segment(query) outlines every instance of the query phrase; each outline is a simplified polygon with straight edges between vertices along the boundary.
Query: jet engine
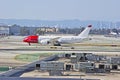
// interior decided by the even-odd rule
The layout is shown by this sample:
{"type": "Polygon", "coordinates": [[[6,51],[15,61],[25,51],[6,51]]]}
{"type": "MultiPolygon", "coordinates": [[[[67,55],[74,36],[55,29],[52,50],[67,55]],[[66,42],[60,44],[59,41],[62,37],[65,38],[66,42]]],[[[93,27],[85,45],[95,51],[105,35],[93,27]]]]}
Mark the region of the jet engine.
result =
{"type": "Polygon", "coordinates": [[[45,40],[41,40],[40,42],[43,46],[44,45],[50,44],[50,40],[48,39],[43,39],[45,40]]]}

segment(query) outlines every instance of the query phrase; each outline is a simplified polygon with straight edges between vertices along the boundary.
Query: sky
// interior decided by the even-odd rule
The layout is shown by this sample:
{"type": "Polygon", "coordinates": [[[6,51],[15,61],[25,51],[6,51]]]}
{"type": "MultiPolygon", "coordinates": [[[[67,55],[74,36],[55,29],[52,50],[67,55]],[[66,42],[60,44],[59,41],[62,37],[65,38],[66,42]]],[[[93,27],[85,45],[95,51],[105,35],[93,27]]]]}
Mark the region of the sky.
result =
{"type": "Polygon", "coordinates": [[[26,19],[43,20],[71,20],[75,19],[82,20],[94,20],[111,21],[120,21],[120,0],[0,0],[0,19],[26,19]]]}

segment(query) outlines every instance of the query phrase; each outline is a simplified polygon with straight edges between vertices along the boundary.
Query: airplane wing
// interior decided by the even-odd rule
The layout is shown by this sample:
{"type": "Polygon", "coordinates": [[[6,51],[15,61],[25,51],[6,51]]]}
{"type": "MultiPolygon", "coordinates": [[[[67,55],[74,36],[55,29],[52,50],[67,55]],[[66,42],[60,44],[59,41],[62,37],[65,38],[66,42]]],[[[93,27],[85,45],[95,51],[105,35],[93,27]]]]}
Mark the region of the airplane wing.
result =
{"type": "Polygon", "coordinates": [[[56,43],[57,42],[59,38],[62,38],[60,37],[57,37],[50,39],[51,44],[52,43],[56,43]]]}
{"type": "Polygon", "coordinates": [[[59,38],[62,38],[60,37],[56,37],[49,40],[49,42],[54,46],[61,46],[61,45],[58,41],[59,38]]]}

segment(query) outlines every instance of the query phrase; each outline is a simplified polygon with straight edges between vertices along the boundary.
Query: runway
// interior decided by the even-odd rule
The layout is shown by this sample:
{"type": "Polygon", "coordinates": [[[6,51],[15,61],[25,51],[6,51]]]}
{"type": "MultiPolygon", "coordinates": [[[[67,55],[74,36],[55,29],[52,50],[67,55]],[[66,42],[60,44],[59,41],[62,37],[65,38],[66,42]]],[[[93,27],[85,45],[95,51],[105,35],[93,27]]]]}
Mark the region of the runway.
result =
{"type": "Polygon", "coordinates": [[[70,52],[75,51],[88,51],[92,52],[90,51],[97,52],[120,52],[120,49],[116,50],[104,50],[106,49],[102,50],[97,49],[95,50],[90,49],[92,50],[88,49],[89,50],[85,49],[0,49],[0,51],[72,51],[70,52]]]}
{"type": "Polygon", "coordinates": [[[19,77],[0,77],[0,80],[101,80],[99,79],[82,79],[70,78],[29,78],[25,77],[27,78],[19,77]]]}
{"type": "Polygon", "coordinates": [[[89,51],[104,52],[120,52],[120,39],[118,38],[110,38],[99,35],[100,36],[96,35],[98,36],[94,35],[96,36],[89,36],[93,39],[91,40],[81,42],[83,43],[75,44],[68,44],[70,45],[63,44],[63,46],[61,47],[56,46],[58,47],[56,47],[48,45],[44,46],[45,45],[35,44],[31,44],[31,46],[30,46],[26,43],[22,42],[22,41],[24,37],[22,36],[11,36],[0,39],[0,51],[89,51]]]}

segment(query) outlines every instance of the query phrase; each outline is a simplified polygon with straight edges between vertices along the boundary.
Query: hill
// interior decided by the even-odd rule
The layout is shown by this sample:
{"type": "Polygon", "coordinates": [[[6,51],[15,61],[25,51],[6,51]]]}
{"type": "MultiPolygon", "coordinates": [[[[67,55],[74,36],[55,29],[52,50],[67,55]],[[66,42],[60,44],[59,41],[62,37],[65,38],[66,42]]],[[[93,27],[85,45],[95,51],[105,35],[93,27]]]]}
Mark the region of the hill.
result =
{"type": "Polygon", "coordinates": [[[55,26],[53,27],[57,26],[55,27],[70,28],[75,28],[76,26],[76,28],[80,27],[84,27],[90,24],[92,24],[94,28],[115,28],[120,27],[120,22],[114,22],[114,23],[107,21],[99,21],[87,20],[83,21],[79,20],[75,19],[77,20],[63,20],[55,21],[41,20],[36,20],[22,19],[0,19],[0,26],[2,24],[3,26],[3,24],[7,25],[11,25],[16,24],[22,26],[30,26],[37,27],[41,27],[46,26],[51,27],[55,26]]]}

